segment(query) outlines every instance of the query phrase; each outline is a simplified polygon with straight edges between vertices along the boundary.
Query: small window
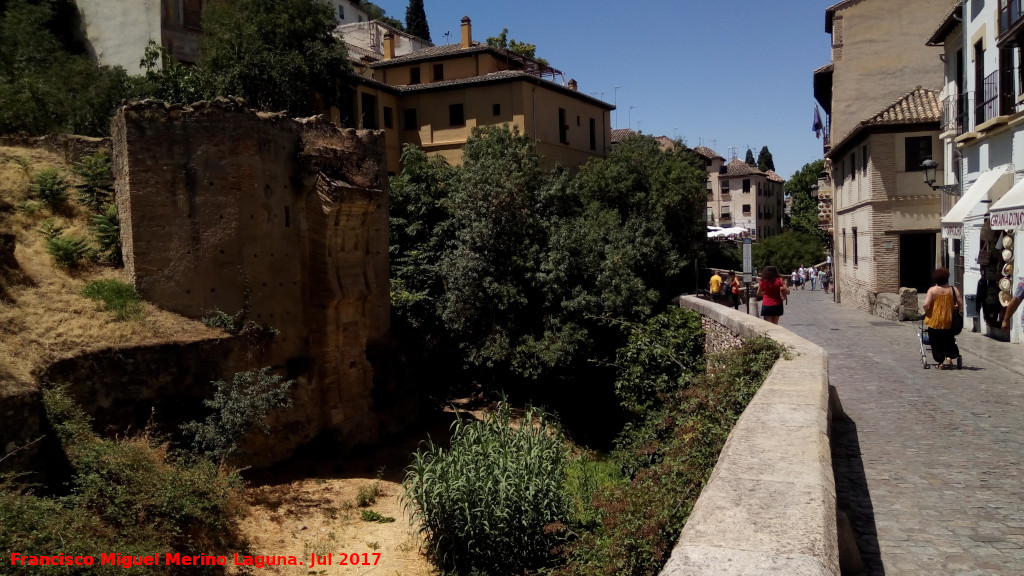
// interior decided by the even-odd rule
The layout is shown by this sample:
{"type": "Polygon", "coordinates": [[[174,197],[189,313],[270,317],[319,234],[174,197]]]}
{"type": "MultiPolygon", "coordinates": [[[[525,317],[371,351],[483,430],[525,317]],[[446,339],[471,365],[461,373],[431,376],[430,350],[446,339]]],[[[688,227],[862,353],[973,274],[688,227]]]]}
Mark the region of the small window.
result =
{"type": "Polygon", "coordinates": [[[730,193],[730,187],[729,180],[721,180],[721,191],[722,195],[726,195],[730,193]]]}
{"type": "Polygon", "coordinates": [[[596,120],[593,118],[589,118],[589,137],[590,150],[595,151],[596,149],[596,120]]]}
{"type": "Polygon", "coordinates": [[[377,112],[377,100],[376,96],[364,92],[361,97],[362,127],[365,129],[378,129],[377,112]]]}
{"type": "Polygon", "coordinates": [[[856,153],[852,153],[850,160],[850,177],[851,181],[855,180],[857,167],[856,160],[856,153]]]}
{"type": "Polygon", "coordinates": [[[576,123],[577,127],[580,127],[581,125],[581,118],[582,117],[578,116],[576,118],[576,123]]]}
{"type": "Polygon", "coordinates": [[[567,133],[569,127],[567,123],[567,115],[565,109],[559,108],[558,112],[559,132],[559,142],[563,144],[568,144],[567,133]]]}
{"type": "Polygon", "coordinates": [[[731,207],[727,205],[723,205],[721,211],[721,218],[724,219],[731,219],[731,207]]]}
{"type": "Polygon", "coordinates": [[[343,21],[345,19],[344,10],[344,6],[340,5],[338,5],[338,19],[343,21]]]}
{"type": "Polygon", "coordinates": [[[709,223],[713,223],[714,219],[714,212],[712,207],[707,207],[706,222],[709,223]]]}
{"type": "Polygon", "coordinates": [[[444,80],[444,73],[443,64],[435,64],[433,67],[433,81],[436,82],[444,80]]]}
{"type": "Polygon", "coordinates": [[[500,116],[501,112],[501,107],[500,103],[497,103],[492,105],[492,115],[495,116],[500,116]]]}
{"type": "Polygon", "coordinates": [[[449,126],[461,126],[465,125],[464,108],[462,102],[457,104],[451,104],[449,107],[449,126]]]}
{"type": "Polygon", "coordinates": [[[417,112],[416,108],[408,108],[403,110],[403,129],[409,131],[418,129],[417,112]]]}
{"type": "Polygon", "coordinates": [[[389,129],[393,128],[393,108],[385,106],[383,109],[383,122],[384,128],[389,129]]]}
{"type": "Polygon", "coordinates": [[[847,251],[846,231],[844,228],[842,231],[842,245],[843,259],[843,263],[846,264],[847,260],[847,255],[846,257],[847,251]]]}
{"type": "Polygon", "coordinates": [[[932,140],[931,136],[922,136],[918,137],[907,137],[905,140],[905,172],[917,172],[921,171],[921,166],[924,161],[932,158],[932,140]]]}
{"type": "Polygon", "coordinates": [[[410,69],[410,84],[420,84],[421,82],[420,70],[417,66],[410,69]]]}
{"type": "Polygon", "coordinates": [[[855,226],[852,230],[853,252],[853,262],[854,266],[858,266],[858,242],[857,244],[858,236],[858,230],[855,226]]]}
{"type": "Polygon", "coordinates": [[[713,194],[713,187],[712,182],[709,177],[706,181],[706,188],[707,192],[709,195],[713,194]]]}
{"type": "Polygon", "coordinates": [[[862,170],[866,175],[868,168],[868,159],[867,144],[862,147],[862,170]]]}
{"type": "Polygon", "coordinates": [[[749,179],[743,179],[742,184],[744,194],[745,193],[749,193],[751,188],[751,180],[749,179]]]}
{"type": "Polygon", "coordinates": [[[744,215],[749,216],[751,213],[751,205],[749,204],[746,204],[742,205],[742,210],[744,215]]]}

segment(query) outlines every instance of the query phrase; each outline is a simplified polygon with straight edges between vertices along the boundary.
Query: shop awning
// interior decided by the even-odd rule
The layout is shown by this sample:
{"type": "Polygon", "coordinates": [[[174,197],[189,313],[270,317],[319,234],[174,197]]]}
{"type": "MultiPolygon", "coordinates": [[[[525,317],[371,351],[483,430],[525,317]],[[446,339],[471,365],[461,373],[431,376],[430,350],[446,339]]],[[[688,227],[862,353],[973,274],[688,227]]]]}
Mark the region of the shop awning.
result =
{"type": "Polygon", "coordinates": [[[1009,192],[989,208],[991,228],[997,230],[1013,230],[1024,229],[1024,179],[1012,187],[1009,192]]]}
{"type": "MultiPolygon", "coordinates": [[[[941,220],[943,236],[947,238],[959,239],[963,237],[963,226],[964,220],[973,214],[979,207],[987,203],[991,198],[991,192],[1001,193],[1009,187],[1008,182],[997,187],[996,183],[1003,177],[1010,177],[1006,166],[982,173],[967,190],[960,199],[941,220]]],[[[986,211],[983,207],[980,212],[986,211]]]]}

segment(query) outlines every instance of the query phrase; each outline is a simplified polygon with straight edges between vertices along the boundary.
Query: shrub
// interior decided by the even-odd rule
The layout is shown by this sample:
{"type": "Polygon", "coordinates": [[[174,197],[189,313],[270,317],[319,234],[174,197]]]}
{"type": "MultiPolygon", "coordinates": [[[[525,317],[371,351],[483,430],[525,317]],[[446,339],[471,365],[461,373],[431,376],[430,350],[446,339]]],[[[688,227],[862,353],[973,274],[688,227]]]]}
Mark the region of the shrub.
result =
{"type": "MultiPolygon", "coordinates": [[[[119,552],[126,555],[152,554],[159,552],[209,553],[237,547],[235,526],[241,512],[240,479],[236,474],[223,472],[211,461],[200,458],[176,458],[168,453],[166,444],[155,441],[145,434],[118,440],[101,439],[91,430],[89,418],[67,393],[65,388],[48,388],[43,391],[43,402],[48,420],[53,428],[71,467],[70,495],[59,498],[37,497],[9,484],[0,483],[0,541],[14,546],[9,550],[34,554],[58,551],[96,556],[100,552],[119,552]]],[[[61,571],[47,572],[36,567],[12,572],[16,574],[175,574],[175,569],[147,566],[128,569],[94,566],[79,572],[61,566],[61,571]]],[[[197,570],[196,574],[212,572],[197,570]]]]}
{"type": "Polygon", "coordinates": [[[361,513],[361,520],[369,522],[386,523],[390,523],[395,521],[395,517],[389,517],[383,516],[376,512],[371,510],[363,510],[361,513]]]}
{"type": "Polygon", "coordinates": [[[404,501],[413,508],[412,518],[420,520],[426,535],[429,555],[434,563],[444,570],[460,574],[515,574],[548,562],[550,548],[563,537],[557,527],[569,519],[572,505],[564,490],[570,457],[566,443],[559,429],[542,410],[528,408],[519,422],[514,424],[510,406],[502,401],[493,413],[487,414],[482,422],[459,419],[454,423],[450,449],[446,450],[430,442],[414,454],[404,482],[404,501]]]}
{"type": "Polygon", "coordinates": [[[216,389],[212,399],[204,401],[204,405],[213,410],[203,423],[193,421],[182,425],[183,432],[192,437],[195,450],[223,462],[240,450],[239,443],[254,428],[270,433],[265,421],[273,410],[292,406],[289,388],[294,384],[293,380],[282,382],[282,377],[270,373],[269,366],[257,370],[235,373],[231,385],[224,381],[212,382],[216,389]]]}
{"type": "Polygon", "coordinates": [[[29,189],[33,197],[45,203],[51,210],[55,210],[67,200],[67,193],[68,183],[56,168],[46,168],[36,173],[33,177],[29,189]]]}
{"type": "Polygon", "coordinates": [[[56,238],[62,235],[67,228],[57,223],[56,218],[50,217],[43,221],[38,230],[42,234],[44,238],[48,240],[56,238]]]}
{"type": "Polygon", "coordinates": [[[81,262],[89,257],[94,252],[86,239],[72,235],[63,235],[46,239],[46,251],[53,257],[56,264],[61,267],[68,269],[78,267],[81,262]]]}
{"type": "Polygon", "coordinates": [[[102,301],[105,305],[107,310],[114,312],[116,319],[122,321],[142,317],[142,300],[132,285],[115,280],[98,280],[89,283],[82,289],[82,295],[93,300],[102,301]]]}
{"type": "Polygon", "coordinates": [[[634,413],[641,414],[661,403],[665,396],[685,386],[704,370],[704,348],[705,338],[700,315],[695,312],[677,307],[672,307],[642,325],[634,325],[628,339],[628,344],[617,352],[616,363],[619,369],[615,385],[615,390],[622,406],[634,413]]]}
{"type": "Polygon", "coordinates": [[[113,178],[111,161],[106,152],[101,150],[94,155],[82,157],[79,161],[74,163],[74,171],[82,180],[81,184],[76,185],[78,202],[95,212],[100,212],[111,199],[113,194],[113,178]]]}
{"type": "Polygon", "coordinates": [[[379,483],[375,483],[362,486],[359,490],[356,498],[356,502],[359,507],[367,507],[375,503],[380,491],[379,483]]]}
{"type": "Polygon", "coordinates": [[[767,338],[755,338],[745,342],[743,348],[712,355],[708,359],[709,370],[689,386],[675,390],[665,403],[648,411],[643,420],[626,427],[619,436],[613,458],[623,472],[624,482],[606,482],[596,490],[593,502],[601,522],[597,528],[581,530],[579,539],[560,549],[570,561],[553,572],[555,576],[611,575],[618,576],[654,576],[661,570],[718,458],[730,431],[780,355],[783,347],[767,338]]]}
{"type": "Polygon", "coordinates": [[[98,214],[92,216],[90,229],[95,236],[99,249],[98,254],[108,263],[117,266],[123,264],[123,259],[120,235],[120,224],[116,206],[112,204],[98,214]]]}

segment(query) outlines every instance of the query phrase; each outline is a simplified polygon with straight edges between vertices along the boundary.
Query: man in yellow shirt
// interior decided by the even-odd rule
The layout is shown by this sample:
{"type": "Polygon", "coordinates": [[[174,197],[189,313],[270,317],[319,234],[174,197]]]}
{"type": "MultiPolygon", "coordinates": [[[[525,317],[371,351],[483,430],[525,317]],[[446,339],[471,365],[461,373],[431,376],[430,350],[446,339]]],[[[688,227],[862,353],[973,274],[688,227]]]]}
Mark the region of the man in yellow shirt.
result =
{"type": "Polygon", "coordinates": [[[709,282],[709,290],[712,300],[717,302],[720,301],[723,293],[722,286],[723,288],[723,280],[716,270],[713,274],[709,282]]]}

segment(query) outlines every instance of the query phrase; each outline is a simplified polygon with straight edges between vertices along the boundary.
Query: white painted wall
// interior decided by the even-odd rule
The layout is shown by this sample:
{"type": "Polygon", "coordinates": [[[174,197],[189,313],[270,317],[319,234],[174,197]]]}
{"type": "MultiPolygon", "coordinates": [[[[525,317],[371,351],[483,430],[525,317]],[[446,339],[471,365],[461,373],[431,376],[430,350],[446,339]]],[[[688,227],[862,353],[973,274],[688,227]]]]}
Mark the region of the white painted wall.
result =
{"type": "Polygon", "coordinates": [[[85,43],[90,54],[97,63],[114,66],[121,66],[131,74],[140,74],[139,62],[142,58],[148,41],[152,39],[159,43],[161,39],[161,8],[159,0],[76,0],[86,36],[85,43]]]}

